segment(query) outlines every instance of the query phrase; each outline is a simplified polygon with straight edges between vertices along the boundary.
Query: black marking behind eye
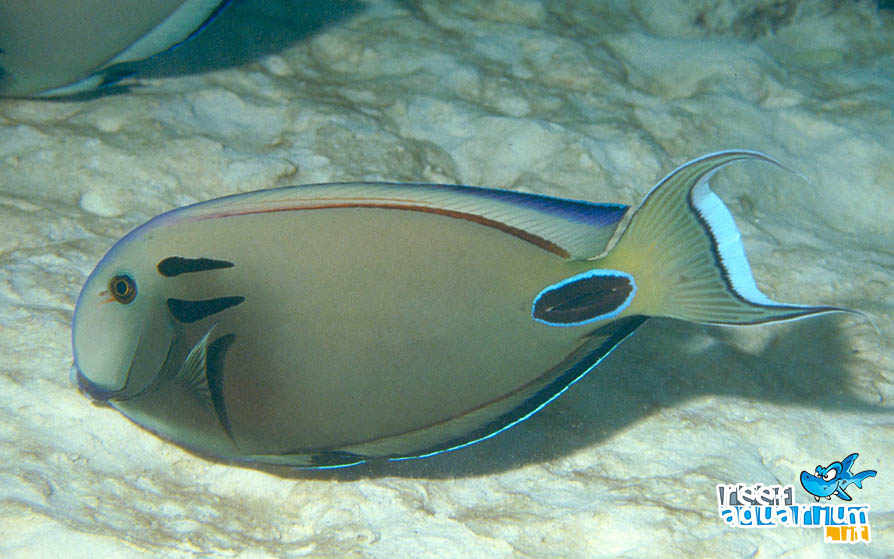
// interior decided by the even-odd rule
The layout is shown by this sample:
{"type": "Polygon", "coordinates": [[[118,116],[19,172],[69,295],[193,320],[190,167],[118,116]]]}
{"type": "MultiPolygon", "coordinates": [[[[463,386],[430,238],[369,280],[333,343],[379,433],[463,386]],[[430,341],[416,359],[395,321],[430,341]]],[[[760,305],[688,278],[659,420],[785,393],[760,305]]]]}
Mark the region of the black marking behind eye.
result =
{"type": "Polygon", "coordinates": [[[188,258],[176,256],[172,256],[162,260],[158,263],[157,269],[160,274],[166,277],[174,277],[183,274],[234,267],[234,263],[226,261],[203,258],[188,258]]]}
{"type": "Polygon", "coordinates": [[[206,374],[210,392],[212,404],[219,421],[225,430],[230,439],[233,440],[232,427],[227,414],[223,390],[223,375],[226,353],[235,341],[236,334],[227,334],[217,339],[208,346],[206,352],[206,374]]]}
{"type": "Polygon", "coordinates": [[[167,299],[167,305],[174,318],[180,322],[185,323],[192,323],[198,321],[234,306],[241,304],[246,298],[239,296],[199,300],[187,300],[172,298],[167,299]]]}

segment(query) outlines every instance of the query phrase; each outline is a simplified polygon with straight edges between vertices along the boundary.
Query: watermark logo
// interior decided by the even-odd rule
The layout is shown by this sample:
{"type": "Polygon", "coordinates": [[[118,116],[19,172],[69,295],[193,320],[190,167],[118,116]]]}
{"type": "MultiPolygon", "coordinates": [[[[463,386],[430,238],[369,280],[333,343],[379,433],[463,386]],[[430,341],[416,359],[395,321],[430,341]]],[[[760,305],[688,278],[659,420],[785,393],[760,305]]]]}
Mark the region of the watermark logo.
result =
{"type": "Polygon", "coordinates": [[[851,484],[861,489],[864,479],[877,475],[875,470],[866,470],[853,475],[850,470],[859,454],[853,453],[839,462],[833,462],[826,467],[817,466],[813,474],[803,471],[800,476],[801,485],[814,499],[814,503],[800,504],[795,502],[795,489],[793,485],[731,484],[721,484],[717,486],[717,496],[720,516],[727,525],[739,528],[763,528],[790,527],[821,528],[824,532],[824,542],[829,543],[870,543],[869,504],[853,504],[851,496],[845,491],[851,484]],[[831,502],[832,496],[839,498],[833,502],[819,503],[822,497],[831,502]]]}
{"type": "Polygon", "coordinates": [[[866,478],[874,476],[878,473],[874,470],[868,470],[854,474],[849,471],[859,454],[853,453],[840,462],[834,462],[825,468],[820,465],[816,466],[815,475],[805,471],[801,472],[800,480],[802,487],[818,501],[823,497],[830,500],[833,495],[845,501],[853,500],[845,490],[851,483],[862,490],[862,483],[866,478]]]}

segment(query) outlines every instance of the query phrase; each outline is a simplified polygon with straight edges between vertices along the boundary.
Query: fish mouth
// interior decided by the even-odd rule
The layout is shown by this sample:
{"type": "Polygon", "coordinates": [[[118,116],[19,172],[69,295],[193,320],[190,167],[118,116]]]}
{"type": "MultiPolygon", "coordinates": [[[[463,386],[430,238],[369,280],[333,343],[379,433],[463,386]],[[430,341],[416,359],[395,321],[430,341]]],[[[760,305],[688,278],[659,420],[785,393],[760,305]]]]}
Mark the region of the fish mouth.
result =
{"type": "Polygon", "coordinates": [[[804,471],[802,471],[800,478],[802,487],[809,493],[817,497],[827,497],[832,494],[836,489],[821,478],[804,471]]]}
{"type": "Polygon", "coordinates": [[[135,398],[157,387],[158,384],[164,380],[166,371],[170,370],[175,347],[175,337],[172,338],[167,351],[165,359],[159,371],[152,380],[142,386],[137,386],[140,381],[134,379],[133,370],[139,355],[139,351],[143,340],[143,335],[141,334],[134,357],[129,366],[125,378],[124,385],[119,389],[109,390],[102,388],[88,379],[80,369],[75,361],[70,368],[69,377],[70,381],[77,387],[79,391],[95,403],[104,404],[113,399],[121,401],[135,398]]]}
{"type": "Polygon", "coordinates": [[[76,363],[73,363],[69,372],[69,380],[78,390],[82,394],[95,403],[105,404],[113,396],[116,391],[103,390],[86,378],[79,368],[76,363]]]}

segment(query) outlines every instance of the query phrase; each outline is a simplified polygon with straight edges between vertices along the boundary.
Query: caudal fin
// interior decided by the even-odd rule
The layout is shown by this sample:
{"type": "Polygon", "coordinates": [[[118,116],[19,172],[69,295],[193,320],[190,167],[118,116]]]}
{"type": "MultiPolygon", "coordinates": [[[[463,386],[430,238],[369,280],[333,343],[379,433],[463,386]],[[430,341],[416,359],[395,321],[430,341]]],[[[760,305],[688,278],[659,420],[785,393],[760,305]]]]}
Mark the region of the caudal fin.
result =
{"type": "Polygon", "coordinates": [[[631,311],[654,316],[665,316],[706,323],[727,324],[754,324],[797,319],[811,315],[836,311],[853,312],[839,307],[790,305],[775,302],[760,292],[753,278],[736,225],[728,209],[709,187],[708,180],[717,169],[734,161],[756,159],[779,165],[775,160],[758,152],[744,151],[725,151],[707,155],[689,162],[672,172],[653,188],[632,216],[626,228],[601,264],[629,272],[635,279],[638,289],[631,311]]]}
{"type": "Polygon", "coordinates": [[[853,475],[851,481],[854,484],[858,487],[862,489],[862,482],[867,478],[876,476],[877,472],[874,470],[866,470],[853,475]]]}

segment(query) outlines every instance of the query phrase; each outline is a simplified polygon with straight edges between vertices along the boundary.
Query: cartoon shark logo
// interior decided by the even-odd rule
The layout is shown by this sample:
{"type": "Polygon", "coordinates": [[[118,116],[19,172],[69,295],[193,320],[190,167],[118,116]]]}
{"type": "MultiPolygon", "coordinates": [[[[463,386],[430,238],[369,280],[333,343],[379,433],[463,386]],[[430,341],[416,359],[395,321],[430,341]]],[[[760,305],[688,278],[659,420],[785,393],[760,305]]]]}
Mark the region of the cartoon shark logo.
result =
{"type": "Polygon", "coordinates": [[[818,464],[814,475],[802,470],[800,478],[801,484],[807,492],[813,495],[818,502],[822,496],[829,500],[833,494],[846,501],[853,500],[845,491],[848,486],[853,484],[862,489],[862,483],[866,478],[874,476],[878,473],[874,470],[868,470],[855,474],[849,472],[859,453],[853,453],[840,462],[833,462],[825,468],[818,464]]]}

